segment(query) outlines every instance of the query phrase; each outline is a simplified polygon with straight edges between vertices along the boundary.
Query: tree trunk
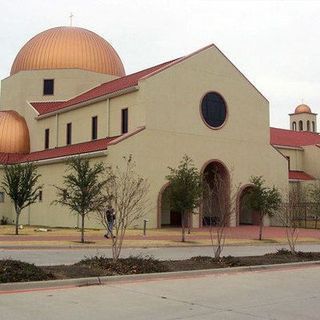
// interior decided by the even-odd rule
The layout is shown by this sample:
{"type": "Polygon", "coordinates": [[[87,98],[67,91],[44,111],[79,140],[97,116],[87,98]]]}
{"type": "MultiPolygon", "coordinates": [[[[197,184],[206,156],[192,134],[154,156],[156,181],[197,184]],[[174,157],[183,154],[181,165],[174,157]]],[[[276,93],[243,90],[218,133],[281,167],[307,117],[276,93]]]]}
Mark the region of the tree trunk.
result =
{"type": "Polygon", "coordinates": [[[259,240],[262,240],[262,236],[263,224],[263,214],[260,213],[260,226],[259,230],[260,228],[259,233],[259,240]]]}
{"type": "Polygon", "coordinates": [[[81,216],[81,243],[84,243],[84,220],[85,216],[83,213],[81,216]]]}
{"type": "Polygon", "coordinates": [[[185,212],[182,212],[181,222],[182,226],[182,240],[180,241],[185,242],[185,212]]]}
{"type": "Polygon", "coordinates": [[[15,234],[18,235],[19,233],[19,218],[20,212],[18,211],[16,211],[16,217],[15,230],[15,234]]]}
{"type": "Polygon", "coordinates": [[[188,234],[191,234],[191,214],[189,211],[187,214],[188,231],[188,234]]]}

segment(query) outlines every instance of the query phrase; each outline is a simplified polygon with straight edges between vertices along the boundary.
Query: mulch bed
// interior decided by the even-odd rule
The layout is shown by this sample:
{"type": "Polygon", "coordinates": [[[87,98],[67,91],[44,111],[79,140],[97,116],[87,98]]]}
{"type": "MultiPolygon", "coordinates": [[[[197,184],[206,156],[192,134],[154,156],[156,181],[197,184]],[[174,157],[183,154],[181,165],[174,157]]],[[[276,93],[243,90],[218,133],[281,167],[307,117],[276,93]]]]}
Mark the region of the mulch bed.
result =
{"type": "Polygon", "coordinates": [[[288,250],[280,250],[276,253],[266,254],[262,256],[234,257],[230,256],[222,258],[218,260],[207,256],[200,256],[185,260],[170,260],[162,261],[149,257],[131,257],[124,259],[119,259],[115,264],[112,259],[99,256],[89,257],[73,265],[63,265],[38,267],[32,264],[11,260],[0,260],[0,283],[10,282],[35,281],[58,279],[76,278],[100,276],[127,275],[133,274],[150,273],[208,269],[219,268],[228,268],[242,266],[248,266],[297,262],[320,260],[320,252],[299,252],[293,255],[288,250]]]}

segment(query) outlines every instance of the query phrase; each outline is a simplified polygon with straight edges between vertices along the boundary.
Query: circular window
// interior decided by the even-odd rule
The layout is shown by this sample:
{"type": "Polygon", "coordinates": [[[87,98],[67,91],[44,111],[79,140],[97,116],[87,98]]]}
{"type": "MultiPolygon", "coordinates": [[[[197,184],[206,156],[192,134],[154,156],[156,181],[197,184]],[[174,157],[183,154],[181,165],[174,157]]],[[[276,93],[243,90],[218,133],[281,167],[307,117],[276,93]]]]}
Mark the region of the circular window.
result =
{"type": "Polygon", "coordinates": [[[219,94],[215,92],[208,92],[203,98],[201,104],[201,113],[204,120],[207,125],[214,128],[218,128],[222,126],[224,123],[226,119],[227,111],[226,104],[222,96],[219,94]]]}

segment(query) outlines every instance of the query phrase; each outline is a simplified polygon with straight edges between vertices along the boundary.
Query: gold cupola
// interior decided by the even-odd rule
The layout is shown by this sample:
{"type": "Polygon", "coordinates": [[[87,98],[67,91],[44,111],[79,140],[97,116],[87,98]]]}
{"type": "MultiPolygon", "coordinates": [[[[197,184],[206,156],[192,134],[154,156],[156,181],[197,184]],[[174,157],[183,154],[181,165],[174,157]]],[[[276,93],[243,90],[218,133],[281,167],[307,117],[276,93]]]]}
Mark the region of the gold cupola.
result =
{"type": "Polygon", "coordinates": [[[307,105],[305,104],[301,104],[299,105],[295,108],[295,112],[294,112],[295,114],[308,113],[312,113],[311,108],[307,105]]]}
{"type": "Polygon", "coordinates": [[[85,29],[77,27],[56,27],[40,33],[27,42],[18,53],[13,63],[10,74],[13,75],[21,71],[53,69],[80,69],[122,77],[125,73],[124,67],[120,58],[112,46],[104,39],[95,33],[85,29]]]}
{"type": "Polygon", "coordinates": [[[15,111],[9,110],[4,111],[0,111],[0,153],[30,153],[30,143],[29,132],[27,124],[24,118],[19,114],[15,111]]]}

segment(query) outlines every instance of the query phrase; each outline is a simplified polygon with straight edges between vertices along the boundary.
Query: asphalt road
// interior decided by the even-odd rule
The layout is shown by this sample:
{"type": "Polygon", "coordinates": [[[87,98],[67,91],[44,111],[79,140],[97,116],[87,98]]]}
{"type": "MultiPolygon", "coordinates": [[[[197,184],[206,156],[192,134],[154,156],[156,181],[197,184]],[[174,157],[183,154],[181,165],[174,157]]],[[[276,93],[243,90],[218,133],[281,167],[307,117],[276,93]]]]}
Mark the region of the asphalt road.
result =
{"type": "Polygon", "coordinates": [[[318,320],[320,312],[320,293],[319,289],[320,267],[313,266],[296,269],[233,273],[200,276],[191,278],[162,279],[158,280],[115,283],[100,286],[82,287],[63,289],[4,294],[0,296],[0,318],[8,320],[64,320],[111,319],[124,320],[172,320],[176,319],[221,320],[244,320],[257,319],[288,320],[299,319],[318,320]]]}
{"type": "MultiPolygon", "coordinates": [[[[111,249],[18,249],[0,249],[0,259],[6,259],[10,258],[36,264],[37,265],[47,265],[70,264],[77,262],[85,257],[89,257],[97,255],[103,255],[107,257],[112,257],[111,249]]],[[[167,248],[131,248],[123,249],[121,256],[123,257],[127,257],[131,255],[150,255],[162,260],[169,259],[184,259],[199,255],[204,256],[212,256],[213,254],[212,247],[171,247],[167,248]]],[[[278,249],[285,247],[284,245],[264,245],[262,246],[226,246],[223,252],[223,255],[241,256],[260,255],[270,252],[274,252],[278,249]]],[[[298,250],[305,251],[320,251],[320,244],[311,244],[309,245],[301,245],[297,246],[298,250]]]]}

